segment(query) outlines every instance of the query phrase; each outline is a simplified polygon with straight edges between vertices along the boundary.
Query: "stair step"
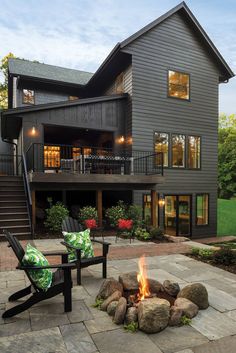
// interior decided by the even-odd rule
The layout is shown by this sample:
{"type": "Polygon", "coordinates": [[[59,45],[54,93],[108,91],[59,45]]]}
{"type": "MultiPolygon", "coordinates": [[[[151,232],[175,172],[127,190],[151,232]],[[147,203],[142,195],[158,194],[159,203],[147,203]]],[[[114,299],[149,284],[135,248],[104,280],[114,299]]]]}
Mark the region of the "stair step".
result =
{"type": "Polygon", "coordinates": [[[2,213],[0,209],[0,222],[1,220],[14,219],[18,219],[17,217],[21,218],[28,217],[28,212],[8,212],[2,213]]]}
{"type": "Polygon", "coordinates": [[[28,225],[10,225],[0,226],[0,232],[1,234],[3,230],[7,230],[12,233],[16,233],[18,229],[21,233],[29,232],[30,228],[30,227],[29,223],[28,225]]]}
{"type": "Polygon", "coordinates": [[[18,238],[24,238],[22,239],[27,238],[27,239],[31,238],[31,232],[21,232],[17,233],[19,232],[15,233],[14,232],[10,233],[14,236],[16,236],[18,238]]]}
{"type": "Polygon", "coordinates": [[[0,183],[2,182],[6,182],[5,181],[7,182],[20,181],[22,181],[23,180],[21,176],[11,176],[1,175],[0,178],[0,183]]]}
{"type": "Polygon", "coordinates": [[[1,188],[8,187],[12,188],[13,187],[24,187],[23,181],[1,181],[1,178],[0,180],[0,186],[1,188]]]}
{"type": "Polygon", "coordinates": [[[5,187],[1,189],[1,186],[0,188],[0,194],[3,195],[7,194],[8,195],[13,195],[11,194],[20,195],[25,194],[25,192],[24,188],[18,188],[20,187],[15,188],[11,188],[5,187]]]}
{"type": "Polygon", "coordinates": [[[3,215],[6,213],[13,212],[27,212],[27,209],[26,205],[24,206],[10,206],[0,207],[0,214],[3,215]]]}
{"type": "Polygon", "coordinates": [[[10,201],[10,202],[12,201],[17,202],[22,201],[26,201],[26,198],[24,194],[18,195],[7,195],[9,194],[3,195],[0,193],[0,201],[10,201]]]}
{"type": "Polygon", "coordinates": [[[0,205],[3,204],[7,203],[14,204],[24,203],[25,205],[26,201],[27,200],[18,200],[20,201],[16,200],[0,200],[0,205]]]}

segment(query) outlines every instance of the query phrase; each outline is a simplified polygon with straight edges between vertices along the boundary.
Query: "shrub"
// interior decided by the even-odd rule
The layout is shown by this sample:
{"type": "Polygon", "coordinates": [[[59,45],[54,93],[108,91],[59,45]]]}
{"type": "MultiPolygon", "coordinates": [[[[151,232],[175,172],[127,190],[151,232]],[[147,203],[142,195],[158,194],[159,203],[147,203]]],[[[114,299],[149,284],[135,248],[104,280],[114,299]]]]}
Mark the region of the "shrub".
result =
{"type": "Polygon", "coordinates": [[[206,259],[212,259],[214,252],[214,250],[210,249],[205,249],[201,248],[203,249],[199,249],[199,256],[206,259]]]}
{"type": "Polygon", "coordinates": [[[200,249],[196,247],[193,247],[191,250],[191,254],[195,256],[199,256],[199,251],[200,249]]]}
{"type": "Polygon", "coordinates": [[[220,264],[228,266],[234,264],[236,264],[236,255],[235,251],[232,250],[228,248],[222,248],[222,249],[215,251],[212,258],[213,262],[217,264],[220,264]]]}
{"type": "Polygon", "coordinates": [[[105,215],[109,222],[110,226],[115,227],[118,225],[118,220],[121,219],[127,219],[127,214],[126,207],[123,201],[119,201],[117,205],[107,209],[105,213],[105,215]]]}
{"type": "Polygon", "coordinates": [[[82,208],[81,208],[79,212],[78,218],[81,223],[84,224],[84,221],[89,219],[93,219],[97,221],[98,220],[97,211],[95,207],[90,206],[86,206],[82,208]]]}
{"type": "Polygon", "coordinates": [[[131,205],[128,207],[127,214],[127,218],[132,220],[133,222],[133,226],[136,227],[141,226],[143,222],[142,221],[142,207],[141,207],[137,205],[131,205]]]}
{"type": "Polygon", "coordinates": [[[48,199],[48,200],[50,204],[50,208],[45,210],[46,212],[46,221],[44,222],[45,226],[51,230],[56,232],[61,230],[62,221],[68,216],[69,216],[69,212],[68,210],[62,203],[58,202],[54,205],[52,205],[52,203],[50,199],[48,199]]]}
{"type": "Polygon", "coordinates": [[[150,234],[145,228],[137,227],[134,232],[134,235],[138,238],[136,239],[145,240],[149,240],[151,239],[151,235],[150,234]]]}
{"type": "Polygon", "coordinates": [[[164,235],[163,230],[159,227],[151,227],[150,230],[150,234],[151,238],[159,240],[157,239],[161,240],[164,239],[164,235]]]}

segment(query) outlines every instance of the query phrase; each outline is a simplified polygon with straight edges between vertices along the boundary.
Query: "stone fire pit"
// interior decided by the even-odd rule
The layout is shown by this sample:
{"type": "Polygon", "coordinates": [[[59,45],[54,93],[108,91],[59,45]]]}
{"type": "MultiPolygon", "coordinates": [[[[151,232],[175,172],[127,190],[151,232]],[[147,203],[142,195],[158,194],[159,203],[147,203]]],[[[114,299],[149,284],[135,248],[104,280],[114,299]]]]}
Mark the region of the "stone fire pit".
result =
{"type": "Polygon", "coordinates": [[[208,299],[208,294],[206,289],[202,284],[198,283],[191,284],[186,286],[180,290],[179,284],[166,280],[162,283],[155,280],[146,278],[149,288],[149,297],[140,300],[140,282],[137,278],[138,272],[131,272],[120,275],[118,280],[111,278],[105,280],[102,285],[96,298],[97,300],[101,300],[101,304],[100,309],[107,312],[113,319],[114,323],[119,325],[124,324],[128,325],[135,322],[139,329],[147,333],[156,333],[164,329],[168,326],[178,326],[182,324],[182,317],[191,319],[197,315],[199,309],[205,309],[209,306],[208,299]]]}

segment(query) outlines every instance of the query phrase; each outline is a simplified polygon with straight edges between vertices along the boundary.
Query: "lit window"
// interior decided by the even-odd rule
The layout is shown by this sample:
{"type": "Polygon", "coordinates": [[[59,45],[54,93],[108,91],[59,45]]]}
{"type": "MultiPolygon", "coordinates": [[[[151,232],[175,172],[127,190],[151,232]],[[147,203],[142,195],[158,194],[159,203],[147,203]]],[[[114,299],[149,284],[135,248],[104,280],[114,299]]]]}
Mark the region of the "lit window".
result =
{"type": "Polygon", "coordinates": [[[124,74],[122,73],[116,78],[116,82],[115,84],[116,88],[116,92],[117,94],[121,94],[124,93],[124,74]]]}
{"type": "Polygon", "coordinates": [[[209,223],[209,195],[207,194],[200,194],[196,196],[196,215],[197,213],[196,220],[196,224],[199,225],[208,225],[209,223]]]}
{"type": "Polygon", "coordinates": [[[35,92],[33,90],[23,89],[23,103],[26,104],[35,104],[35,92]]]}
{"type": "MultiPolygon", "coordinates": [[[[146,222],[146,224],[151,224],[151,195],[149,194],[144,194],[143,197],[143,212],[144,218],[146,222]]],[[[157,198],[157,222],[158,220],[158,196],[157,198]]]]}
{"type": "Polygon", "coordinates": [[[44,167],[47,168],[59,168],[60,166],[60,146],[44,146],[44,167]]]}
{"type": "Polygon", "coordinates": [[[77,96],[69,96],[69,101],[77,100],[80,98],[77,96]]]}
{"type": "Polygon", "coordinates": [[[199,169],[200,167],[200,160],[201,142],[201,138],[197,136],[188,136],[188,167],[191,169],[199,169]]]}
{"type": "Polygon", "coordinates": [[[77,147],[73,147],[72,150],[73,159],[77,160],[81,155],[81,148],[77,147]]]}
{"type": "Polygon", "coordinates": [[[186,100],[190,99],[189,98],[189,79],[190,81],[189,74],[168,70],[168,96],[186,100]]]}
{"type": "MultiPolygon", "coordinates": [[[[167,167],[168,165],[168,159],[169,141],[169,136],[167,133],[163,133],[155,132],[154,137],[154,148],[156,153],[161,152],[163,155],[163,166],[167,167]]],[[[157,158],[157,164],[159,163],[160,165],[160,161],[158,157],[157,158]]]]}
{"type": "Polygon", "coordinates": [[[172,167],[185,167],[185,136],[183,135],[179,135],[173,134],[172,137],[172,167]]]}

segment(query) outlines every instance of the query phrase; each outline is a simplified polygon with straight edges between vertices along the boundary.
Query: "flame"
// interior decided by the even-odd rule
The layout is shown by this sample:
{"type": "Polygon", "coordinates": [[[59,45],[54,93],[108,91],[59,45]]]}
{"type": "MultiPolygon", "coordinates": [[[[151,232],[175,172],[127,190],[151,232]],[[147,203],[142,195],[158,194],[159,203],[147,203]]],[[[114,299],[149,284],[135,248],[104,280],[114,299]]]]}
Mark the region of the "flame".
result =
{"type": "Polygon", "coordinates": [[[139,283],[139,288],[138,299],[141,300],[145,299],[145,297],[149,297],[151,294],[149,288],[149,284],[147,278],[146,267],[145,256],[143,255],[139,260],[139,272],[137,276],[137,279],[139,283]]]}

